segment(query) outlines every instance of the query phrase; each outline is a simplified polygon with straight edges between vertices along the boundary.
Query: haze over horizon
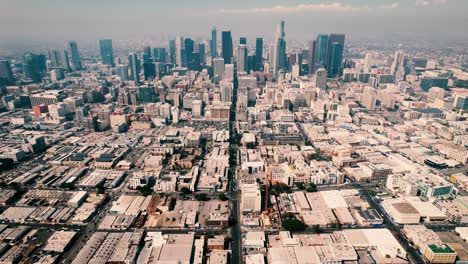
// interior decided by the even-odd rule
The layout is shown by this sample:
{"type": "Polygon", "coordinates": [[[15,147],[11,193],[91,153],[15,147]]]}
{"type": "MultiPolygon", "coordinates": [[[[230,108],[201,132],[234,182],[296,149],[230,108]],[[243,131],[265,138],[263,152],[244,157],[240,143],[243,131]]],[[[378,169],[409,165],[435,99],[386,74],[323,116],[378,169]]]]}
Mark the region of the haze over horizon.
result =
{"type": "Polygon", "coordinates": [[[250,38],[258,36],[269,38],[274,35],[276,23],[283,18],[286,22],[287,39],[304,40],[312,39],[315,34],[322,32],[342,32],[355,39],[412,37],[418,39],[466,40],[468,35],[468,17],[465,13],[468,9],[468,1],[460,0],[381,0],[377,1],[363,0],[308,1],[300,0],[217,1],[213,0],[195,1],[183,0],[179,1],[141,0],[134,1],[110,0],[97,1],[45,0],[41,1],[25,0],[0,0],[0,30],[2,37],[0,44],[22,41],[40,41],[57,42],[71,39],[80,40],[93,40],[103,38],[128,39],[139,39],[164,36],[171,37],[178,35],[208,37],[211,28],[215,26],[221,30],[227,29],[232,31],[234,35],[244,35],[250,38]]]}

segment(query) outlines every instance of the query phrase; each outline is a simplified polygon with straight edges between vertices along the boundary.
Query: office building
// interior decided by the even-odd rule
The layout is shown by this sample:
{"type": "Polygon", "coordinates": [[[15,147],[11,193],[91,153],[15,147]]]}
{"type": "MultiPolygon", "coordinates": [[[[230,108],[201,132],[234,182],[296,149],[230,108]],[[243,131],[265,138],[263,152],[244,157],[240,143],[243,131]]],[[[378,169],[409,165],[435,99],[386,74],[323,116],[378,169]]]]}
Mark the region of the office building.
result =
{"type": "Polygon", "coordinates": [[[5,60],[1,60],[3,61],[0,61],[0,85],[10,85],[14,84],[14,78],[12,70],[10,63],[10,61],[5,60]]]}
{"type": "Polygon", "coordinates": [[[261,71],[263,67],[263,38],[259,37],[257,39],[256,37],[256,41],[255,60],[255,68],[253,68],[257,71],[261,71]]]}
{"type": "Polygon", "coordinates": [[[225,63],[223,58],[215,58],[213,61],[213,77],[217,78],[222,79],[224,73],[225,67],[225,63]]]}
{"type": "Polygon", "coordinates": [[[211,58],[212,60],[217,57],[217,31],[215,27],[214,26],[211,32],[210,50],[211,58]]]}
{"type": "Polygon", "coordinates": [[[222,55],[225,64],[229,64],[232,62],[233,52],[233,46],[231,32],[229,31],[223,31],[222,34],[222,55]]]}
{"type": "Polygon", "coordinates": [[[128,65],[130,72],[129,79],[134,81],[137,83],[139,83],[140,79],[139,75],[140,73],[140,67],[141,67],[139,59],[136,53],[130,53],[128,56],[128,65]]]}
{"type": "Polygon", "coordinates": [[[170,59],[170,63],[172,64],[176,64],[176,41],[174,39],[169,41],[169,47],[170,59]]]}
{"type": "Polygon", "coordinates": [[[175,62],[177,66],[181,67],[185,67],[187,61],[186,52],[184,48],[185,46],[183,37],[177,37],[175,41],[175,62]]]}
{"type": "Polygon", "coordinates": [[[45,55],[41,54],[37,54],[27,53],[23,56],[24,63],[23,61],[23,71],[25,75],[25,77],[33,81],[34,82],[40,82],[42,77],[45,73],[47,69],[46,68],[46,59],[45,55]]]}
{"type": "Polygon", "coordinates": [[[237,68],[238,72],[247,72],[248,68],[246,67],[248,66],[247,63],[248,63],[247,58],[248,53],[247,48],[245,44],[241,44],[238,46],[237,55],[237,68]]]}
{"type": "Polygon", "coordinates": [[[73,71],[77,71],[82,69],[82,63],[81,58],[79,53],[77,43],[74,41],[72,41],[68,43],[70,51],[71,57],[71,67],[73,71]]]}
{"type": "Polygon", "coordinates": [[[113,67],[115,66],[114,61],[113,48],[111,39],[102,39],[104,40],[100,40],[99,45],[100,43],[100,48],[101,60],[102,64],[108,65],[113,67]]]}

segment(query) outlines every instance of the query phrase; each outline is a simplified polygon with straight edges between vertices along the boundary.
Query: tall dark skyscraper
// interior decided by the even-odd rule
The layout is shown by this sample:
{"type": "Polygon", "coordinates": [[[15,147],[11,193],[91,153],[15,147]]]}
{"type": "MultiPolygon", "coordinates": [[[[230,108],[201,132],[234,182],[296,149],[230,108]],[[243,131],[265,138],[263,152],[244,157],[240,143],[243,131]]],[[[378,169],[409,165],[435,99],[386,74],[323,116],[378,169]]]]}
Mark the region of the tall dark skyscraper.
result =
{"type": "Polygon", "coordinates": [[[155,48],[153,49],[153,53],[154,61],[157,62],[161,62],[166,63],[166,48],[155,48]]]}
{"type": "Polygon", "coordinates": [[[243,45],[241,44],[247,45],[247,38],[245,37],[240,37],[240,43],[238,44],[240,44],[243,45]]]}
{"type": "Polygon", "coordinates": [[[312,57],[313,65],[313,69],[309,73],[315,72],[318,68],[325,68],[327,71],[327,76],[331,78],[341,75],[342,69],[342,62],[344,49],[345,35],[343,34],[319,34],[316,39],[311,46],[313,58],[312,57]]]}
{"type": "Polygon", "coordinates": [[[222,34],[222,55],[224,59],[224,63],[226,64],[230,64],[232,63],[233,51],[233,46],[231,32],[229,31],[223,31],[222,34]]]}
{"type": "Polygon", "coordinates": [[[61,67],[61,59],[60,52],[57,50],[51,50],[48,52],[50,63],[51,61],[51,66],[54,68],[61,67]]]}
{"type": "Polygon", "coordinates": [[[104,39],[99,41],[100,45],[101,60],[103,64],[113,66],[111,67],[115,66],[114,61],[113,48],[111,39],[104,39]]]}
{"type": "Polygon", "coordinates": [[[341,75],[342,67],[342,62],[344,49],[345,35],[343,34],[330,34],[328,38],[327,58],[326,69],[329,77],[336,77],[341,75]]]}
{"type": "Polygon", "coordinates": [[[315,65],[314,65],[316,53],[316,43],[318,43],[314,40],[309,43],[308,58],[308,72],[309,74],[313,74],[315,70],[315,65]]]}
{"type": "Polygon", "coordinates": [[[63,62],[62,62],[64,70],[69,71],[71,70],[69,58],[68,51],[66,50],[64,50],[63,57],[63,62]]]}
{"type": "Polygon", "coordinates": [[[134,81],[138,84],[140,79],[139,77],[140,69],[140,62],[138,57],[136,53],[130,53],[128,56],[128,67],[130,71],[130,79],[134,81]]]}
{"type": "Polygon", "coordinates": [[[277,31],[275,43],[271,46],[275,49],[270,51],[270,53],[272,56],[272,62],[273,74],[278,77],[278,71],[282,69],[285,69],[287,65],[286,64],[287,59],[286,56],[286,43],[285,38],[284,21],[281,21],[278,26],[277,31]]]}
{"type": "Polygon", "coordinates": [[[156,75],[156,64],[152,62],[145,62],[147,63],[143,63],[143,69],[144,79],[147,80],[154,79],[156,75]]]}
{"type": "Polygon", "coordinates": [[[210,50],[211,58],[213,59],[217,57],[217,31],[215,27],[214,26],[211,33],[210,50]]]}
{"type": "Polygon", "coordinates": [[[34,82],[40,82],[43,75],[46,71],[46,56],[42,54],[36,55],[38,54],[26,53],[23,58],[24,59],[23,66],[23,70],[26,77],[30,79],[34,82]]]}
{"type": "Polygon", "coordinates": [[[10,62],[6,60],[2,60],[1,62],[0,60],[0,85],[10,85],[14,84],[14,78],[10,63],[10,62]]]}
{"type": "Polygon", "coordinates": [[[173,39],[169,41],[169,47],[170,59],[170,63],[175,64],[176,64],[176,43],[175,39],[173,39]]]}
{"type": "Polygon", "coordinates": [[[184,41],[184,47],[186,59],[187,65],[191,65],[193,63],[193,59],[194,47],[195,46],[194,41],[190,38],[185,38],[184,41]]]}
{"type": "Polygon", "coordinates": [[[147,55],[151,56],[151,47],[149,46],[145,46],[143,49],[143,53],[145,54],[149,54],[147,55]]]}
{"type": "Polygon", "coordinates": [[[204,43],[199,43],[198,46],[198,52],[200,59],[200,63],[204,65],[205,63],[206,65],[206,48],[204,43]]]}
{"type": "Polygon", "coordinates": [[[324,34],[320,34],[319,36],[318,34],[316,41],[315,56],[314,67],[316,71],[319,68],[325,68],[326,66],[327,61],[328,43],[328,35],[324,34]]]}
{"type": "Polygon", "coordinates": [[[263,66],[263,38],[259,37],[257,39],[256,37],[256,41],[255,60],[255,70],[257,71],[262,70],[263,66]]]}
{"type": "Polygon", "coordinates": [[[82,64],[79,52],[78,51],[78,47],[76,42],[75,41],[71,41],[70,43],[69,41],[69,46],[71,57],[71,66],[72,70],[76,71],[77,70],[81,70],[82,68],[82,64]]]}

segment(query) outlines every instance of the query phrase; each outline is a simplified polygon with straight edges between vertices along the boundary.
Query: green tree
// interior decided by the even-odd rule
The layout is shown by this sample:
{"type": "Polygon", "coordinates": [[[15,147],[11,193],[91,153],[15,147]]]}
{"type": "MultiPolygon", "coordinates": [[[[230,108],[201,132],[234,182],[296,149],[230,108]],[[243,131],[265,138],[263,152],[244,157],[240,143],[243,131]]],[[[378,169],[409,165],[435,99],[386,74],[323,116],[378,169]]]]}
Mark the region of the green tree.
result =
{"type": "Polygon", "coordinates": [[[306,190],[308,192],[316,192],[318,191],[317,186],[315,183],[309,183],[309,185],[306,190]]]}
{"type": "Polygon", "coordinates": [[[300,190],[304,190],[305,188],[305,187],[304,183],[300,182],[296,182],[298,183],[295,183],[296,187],[300,190]]]}
{"type": "Polygon", "coordinates": [[[226,201],[230,199],[223,193],[220,193],[218,196],[218,198],[222,201],[226,201]]]}
{"type": "Polygon", "coordinates": [[[182,187],[180,191],[181,191],[181,193],[185,195],[193,193],[192,192],[189,188],[185,187],[182,187]]]}
{"type": "Polygon", "coordinates": [[[208,201],[209,199],[208,195],[205,193],[197,193],[195,196],[195,198],[199,201],[208,201]]]}

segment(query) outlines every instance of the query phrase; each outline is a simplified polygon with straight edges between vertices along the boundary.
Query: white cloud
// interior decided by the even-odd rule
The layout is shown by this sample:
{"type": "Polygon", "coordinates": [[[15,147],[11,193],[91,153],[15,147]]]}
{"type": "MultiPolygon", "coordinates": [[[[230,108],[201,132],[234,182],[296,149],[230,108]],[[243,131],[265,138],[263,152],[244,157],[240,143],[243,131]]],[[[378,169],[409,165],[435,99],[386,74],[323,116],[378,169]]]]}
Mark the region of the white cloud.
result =
{"type": "Polygon", "coordinates": [[[396,9],[400,7],[400,4],[397,2],[393,2],[395,3],[385,4],[387,5],[382,5],[381,8],[386,9],[396,9]]]}
{"type": "Polygon", "coordinates": [[[416,0],[415,4],[418,6],[432,6],[443,5],[447,3],[449,1],[447,0],[416,0]]]}
{"type": "Polygon", "coordinates": [[[266,7],[245,9],[223,9],[219,11],[223,13],[234,14],[244,14],[267,13],[295,13],[313,11],[336,12],[348,12],[369,11],[372,9],[368,6],[356,6],[335,2],[334,3],[312,4],[301,4],[290,6],[285,6],[279,5],[270,7],[266,7]]]}

